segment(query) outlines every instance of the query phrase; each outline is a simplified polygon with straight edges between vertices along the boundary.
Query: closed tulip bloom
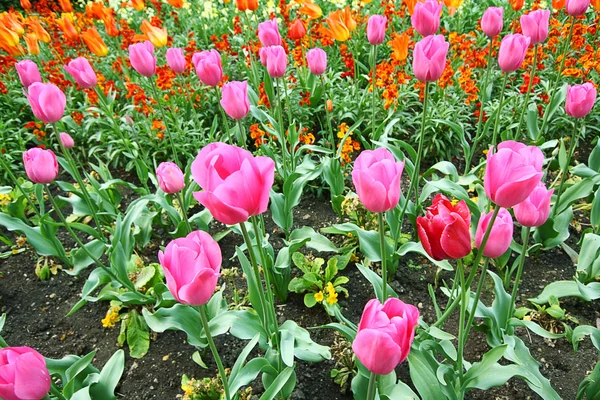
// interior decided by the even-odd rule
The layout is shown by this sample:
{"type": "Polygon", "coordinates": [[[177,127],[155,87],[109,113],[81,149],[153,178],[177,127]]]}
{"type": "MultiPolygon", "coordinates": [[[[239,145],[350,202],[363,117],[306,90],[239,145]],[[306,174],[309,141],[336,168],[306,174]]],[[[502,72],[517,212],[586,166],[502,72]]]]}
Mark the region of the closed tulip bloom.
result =
{"type": "Polygon", "coordinates": [[[471,213],[464,200],[462,200],[455,205],[442,194],[438,194],[434,199],[431,206],[427,208],[426,217],[417,217],[417,225],[418,235],[424,248],[429,255],[436,260],[457,259],[464,257],[471,252],[471,242],[470,227],[471,213]]]}
{"type": "Polygon", "coordinates": [[[248,86],[247,82],[232,81],[223,85],[222,90],[222,98],[220,102],[221,105],[227,114],[232,118],[238,120],[244,118],[248,113],[250,108],[249,99],[247,93],[248,86]]]}
{"type": "Polygon", "coordinates": [[[149,77],[154,75],[156,71],[156,58],[154,54],[154,45],[149,41],[133,44],[129,46],[129,56],[132,67],[139,73],[144,76],[149,77]]]}
{"type": "Polygon", "coordinates": [[[500,7],[489,7],[484,13],[481,22],[482,29],[485,35],[491,38],[496,36],[502,31],[503,27],[503,18],[504,8],[500,7]]]}
{"type": "Polygon", "coordinates": [[[590,112],[594,105],[597,95],[597,91],[593,84],[589,82],[578,85],[568,86],[566,105],[566,113],[570,116],[576,118],[583,118],[590,112]]]}
{"type": "Polygon", "coordinates": [[[0,349],[0,398],[7,400],[38,400],[43,398],[48,394],[51,384],[51,380],[49,372],[47,368],[45,358],[37,351],[29,347],[8,347],[0,349]]]}
{"type": "Polygon", "coordinates": [[[191,170],[193,178],[204,191],[194,193],[194,197],[211,212],[214,218],[225,224],[232,225],[246,221],[249,217],[259,215],[267,210],[270,192],[274,179],[274,163],[271,158],[263,156],[255,157],[248,151],[233,145],[218,142],[210,144],[202,149],[192,164],[191,170]]]}
{"type": "Polygon", "coordinates": [[[281,45],[281,38],[279,33],[278,26],[276,19],[272,19],[261,23],[258,26],[258,35],[259,39],[263,46],[276,46],[281,45]]]}
{"type": "Polygon", "coordinates": [[[359,199],[366,209],[372,212],[385,212],[397,206],[400,196],[400,181],[404,165],[404,162],[398,162],[391,153],[390,151],[384,148],[379,148],[375,150],[366,150],[360,153],[355,161],[352,173],[352,179],[358,195],[359,199]]]}
{"type": "Polygon", "coordinates": [[[302,5],[297,11],[302,14],[307,16],[310,20],[312,20],[320,18],[323,14],[321,8],[316,4],[311,1],[313,0],[305,0],[302,5]]]}
{"type": "Polygon", "coordinates": [[[367,30],[367,37],[370,44],[374,45],[378,45],[382,43],[385,39],[385,35],[387,24],[387,20],[384,16],[378,15],[373,15],[368,19],[367,30]]]}
{"type": "Polygon", "coordinates": [[[66,98],[63,92],[56,86],[50,83],[45,83],[35,82],[30,85],[27,93],[25,93],[34,114],[38,119],[45,123],[53,123],[58,121],[63,117],[66,104],[66,98]]]}
{"type": "Polygon", "coordinates": [[[554,190],[547,190],[544,184],[540,183],[532,192],[527,199],[513,207],[514,214],[518,222],[522,225],[528,227],[537,227],[543,225],[548,219],[550,212],[550,201],[554,190]]]}
{"type": "Polygon", "coordinates": [[[33,33],[27,33],[24,37],[25,43],[26,41],[27,50],[30,55],[37,55],[40,53],[39,42],[36,35],[33,33]]]}
{"type": "Polygon", "coordinates": [[[513,72],[520,68],[525,58],[530,41],[530,38],[520,34],[510,34],[503,37],[500,47],[498,57],[498,62],[500,67],[503,72],[508,73],[513,72]]]}
{"type": "Polygon", "coordinates": [[[297,18],[290,24],[290,27],[288,33],[288,37],[292,40],[299,40],[303,38],[306,34],[306,28],[302,20],[301,20],[297,18]]]}
{"type": "Polygon", "coordinates": [[[67,72],[72,76],[80,87],[84,89],[88,89],[96,86],[97,82],[97,77],[92,67],[87,59],[83,57],[79,57],[79,58],[72,60],[68,65],[64,67],[67,72]]]}
{"type": "Polygon", "coordinates": [[[108,53],[108,48],[99,34],[95,27],[93,27],[81,33],[81,36],[89,50],[96,55],[102,57],[106,56],[108,53]]]}
{"type": "Polygon", "coordinates": [[[422,3],[420,2],[415,5],[411,19],[412,26],[420,34],[425,37],[430,35],[434,35],[439,29],[441,12],[443,8],[443,4],[441,4],[436,0],[427,0],[422,3]]]}
{"type": "Polygon", "coordinates": [[[352,348],[356,356],[367,369],[375,374],[384,375],[391,373],[396,367],[408,357],[415,333],[415,329],[418,324],[419,312],[415,306],[407,304],[396,298],[388,298],[383,305],[376,299],[372,299],[367,303],[363,312],[356,336],[352,344],[352,348]]]}
{"type": "Polygon", "coordinates": [[[167,62],[172,71],[178,74],[183,73],[186,68],[186,62],[184,54],[182,48],[169,48],[166,52],[166,56],[167,62]]]}
{"type": "Polygon", "coordinates": [[[74,143],[75,144],[73,139],[69,134],[65,132],[61,132],[59,136],[62,144],[65,148],[70,148],[74,147],[74,143]]]}
{"type": "Polygon", "coordinates": [[[52,40],[50,35],[44,28],[41,24],[40,20],[39,19],[35,19],[29,18],[28,21],[29,28],[33,31],[38,39],[44,43],[48,43],[52,40]]]}
{"type": "Polygon", "coordinates": [[[35,183],[46,184],[51,183],[57,177],[59,169],[58,168],[58,163],[55,155],[52,150],[46,150],[36,147],[23,152],[22,157],[26,172],[27,175],[30,180],[35,183]]]}
{"type": "Polygon", "coordinates": [[[393,37],[390,43],[393,51],[392,56],[395,60],[400,61],[404,61],[408,56],[408,50],[410,42],[410,38],[408,34],[404,32],[403,34],[394,33],[393,37]]]}
{"type": "Polygon", "coordinates": [[[566,9],[568,14],[575,17],[582,15],[586,12],[590,4],[590,0],[567,0],[566,3],[566,9]]]}
{"type": "Polygon", "coordinates": [[[509,0],[509,2],[514,11],[518,11],[522,9],[524,5],[524,0],[509,0]]]}
{"type": "Polygon", "coordinates": [[[70,0],[58,0],[60,5],[63,12],[68,13],[73,12],[73,8],[71,3],[70,0]]]}
{"type": "Polygon", "coordinates": [[[162,162],[158,167],[156,171],[156,175],[158,180],[159,186],[165,193],[171,194],[176,193],[182,190],[185,186],[184,175],[180,168],[176,164],[172,162],[162,162]]]}
{"type": "Polygon", "coordinates": [[[258,0],[236,0],[236,3],[238,10],[243,11],[249,10],[252,11],[256,10],[258,7],[258,0]]]}
{"type": "Polygon", "coordinates": [[[566,0],[552,0],[552,8],[556,10],[560,10],[565,7],[566,3],[566,0]]]}
{"type": "Polygon", "coordinates": [[[79,34],[74,24],[73,15],[69,13],[70,14],[62,14],[60,19],[55,20],[63,32],[66,38],[70,40],[75,40],[79,38],[79,34]]]}
{"type": "Polygon", "coordinates": [[[267,47],[260,48],[260,57],[261,63],[267,67],[268,74],[273,78],[280,78],[284,76],[286,71],[287,63],[287,54],[282,46],[271,46],[267,47]]]}
{"type": "MultiPolygon", "coordinates": [[[[483,253],[484,256],[491,258],[497,258],[503,255],[509,248],[513,237],[513,222],[511,214],[506,209],[501,208],[495,220],[483,253]]],[[[488,228],[493,212],[488,213],[481,213],[476,232],[476,248],[480,248],[485,234],[488,228]]]]}
{"type": "Polygon", "coordinates": [[[23,60],[16,63],[15,68],[18,74],[20,80],[22,84],[25,88],[29,88],[30,85],[36,82],[42,82],[41,76],[38,68],[36,63],[30,60],[23,60]]]}
{"type": "Polygon", "coordinates": [[[436,81],[441,77],[446,65],[446,58],[449,47],[449,43],[445,41],[443,35],[432,35],[424,38],[415,45],[413,56],[413,72],[416,78],[423,82],[431,82],[436,81]]]}
{"type": "Polygon", "coordinates": [[[20,0],[20,4],[21,6],[24,10],[28,10],[32,8],[32,6],[29,0],[20,0]]]}
{"type": "Polygon", "coordinates": [[[326,70],[327,64],[327,55],[325,51],[319,48],[315,48],[308,51],[306,55],[307,62],[310,72],[315,75],[319,75],[323,74],[326,70]]]}
{"type": "Polygon", "coordinates": [[[523,34],[531,39],[531,44],[536,44],[544,42],[548,36],[550,10],[537,10],[521,16],[520,20],[522,28],[523,34]]]}
{"type": "Polygon", "coordinates": [[[192,60],[195,66],[196,72],[200,80],[205,84],[209,86],[217,86],[221,81],[223,77],[223,74],[221,62],[221,57],[218,51],[213,49],[208,51],[203,51],[199,53],[195,53],[192,60]]]}
{"type": "Polygon", "coordinates": [[[207,233],[203,231],[193,231],[184,238],[179,238],[172,241],[167,245],[164,252],[159,250],[158,257],[163,269],[169,290],[174,297],[181,303],[196,306],[201,306],[207,303],[214,293],[218,279],[222,258],[221,250],[217,242],[207,233]]]}

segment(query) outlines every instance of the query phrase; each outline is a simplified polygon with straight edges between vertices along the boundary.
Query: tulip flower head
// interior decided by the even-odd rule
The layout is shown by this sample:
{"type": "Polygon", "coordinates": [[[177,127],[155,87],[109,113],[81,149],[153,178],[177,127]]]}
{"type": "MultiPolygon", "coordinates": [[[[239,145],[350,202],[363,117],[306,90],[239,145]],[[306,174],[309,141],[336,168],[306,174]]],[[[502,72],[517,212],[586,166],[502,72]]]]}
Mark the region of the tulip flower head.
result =
{"type": "Polygon", "coordinates": [[[105,57],[108,53],[108,48],[99,34],[96,28],[93,27],[81,33],[81,36],[89,50],[96,55],[100,57],[105,57]]]}
{"type": "Polygon", "coordinates": [[[403,61],[407,59],[408,55],[408,50],[410,42],[410,36],[405,32],[401,34],[394,33],[392,40],[390,42],[392,49],[392,58],[398,61],[403,61]]]}
{"type": "Polygon", "coordinates": [[[348,26],[347,27],[344,20],[344,16],[343,11],[339,10],[330,14],[325,20],[329,28],[328,31],[332,38],[338,41],[342,42],[348,40],[350,36],[350,30],[348,26]]]}
{"type": "Polygon", "coordinates": [[[143,35],[135,35],[134,40],[149,41],[156,47],[159,48],[163,47],[167,44],[168,40],[168,31],[164,28],[156,27],[150,24],[147,20],[143,20],[141,28],[143,35]]]}
{"type": "Polygon", "coordinates": [[[74,143],[75,144],[73,139],[69,134],[65,132],[61,132],[59,136],[62,144],[65,148],[70,148],[74,147],[74,143]]]}
{"type": "Polygon", "coordinates": [[[443,35],[432,35],[424,38],[415,45],[413,56],[413,72],[416,78],[423,82],[431,82],[436,81],[441,77],[446,65],[446,58],[449,47],[449,43],[445,41],[443,35]]]}
{"type": "Polygon", "coordinates": [[[222,98],[220,102],[221,105],[227,114],[232,118],[238,120],[243,118],[248,114],[250,107],[249,100],[247,92],[248,86],[247,82],[232,81],[227,83],[222,86],[222,98]]]}
{"type": "MultiPolygon", "coordinates": [[[[483,255],[490,258],[497,258],[503,255],[509,248],[512,240],[514,226],[511,214],[506,209],[501,208],[494,222],[484,250],[483,255]]],[[[483,239],[493,215],[493,212],[486,213],[481,213],[476,232],[476,246],[478,249],[482,246],[483,239]]]]}
{"type": "Polygon", "coordinates": [[[38,119],[45,123],[53,123],[58,121],[63,117],[66,104],[66,98],[64,93],[56,86],[50,83],[46,83],[34,82],[28,88],[28,92],[25,93],[34,114],[38,119]]]}
{"type": "Polygon", "coordinates": [[[39,42],[36,35],[33,33],[29,33],[24,36],[24,37],[26,44],[28,53],[31,55],[37,55],[40,53],[39,42]]]}
{"type": "Polygon", "coordinates": [[[73,14],[69,13],[65,13],[61,15],[61,18],[56,20],[58,25],[63,32],[66,38],[70,40],[77,40],[79,36],[77,29],[74,24],[73,18],[73,14]]]}
{"type": "Polygon", "coordinates": [[[583,118],[590,112],[594,105],[597,95],[597,91],[595,87],[592,83],[588,82],[587,83],[578,85],[568,86],[566,104],[566,113],[573,118],[583,118]]]}
{"type": "Polygon", "coordinates": [[[149,41],[133,44],[129,46],[129,56],[132,67],[139,73],[144,76],[149,77],[154,75],[156,71],[156,58],[154,54],[154,45],[149,41]]]}
{"type": "Polygon", "coordinates": [[[52,150],[46,150],[35,147],[23,152],[22,157],[27,176],[32,182],[42,184],[48,184],[55,180],[58,175],[59,168],[58,167],[58,163],[55,155],[52,150]]]}
{"type": "Polygon", "coordinates": [[[385,39],[385,33],[387,25],[387,21],[386,17],[379,15],[373,15],[368,19],[367,30],[367,37],[370,44],[374,45],[378,45],[382,43],[385,39]]]}
{"type": "Polygon", "coordinates": [[[280,78],[284,76],[286,71],[287,63],[287,54],[285,53],[285,49],[281,46],[268,46],[260,49],[260,59],[261,63],[267,67],[268,74],[273,78],[280,78]]]}
{"type": "Polygon", "coordinates": [[[67,72],[73,77],[79,86],[83,89],[89,89],[97,85],[97,77],[92,67],[87,59],[83,57],[80,57],[70,61],[68,65],[64,67],[67,72]]]}
{"type": "Polygon", "coordinates": [[[276,19],[272,19],[261,23],[258,26],[258,36],[261,43],[264,47],[271,46],[276,46],[281,45],[281,37],[279,32],[278,25],[276,19]]]}
{"type": "Polygon", "coordinates": [[[484,13],[481,21],[481,25],[482,29],[486,36],[491,38],[496,36],[502,31],[503,27],[503,20],[504,8],[500,7],[489,7],[484,13]]]}
{"type": "Polygon", "coordinates": [[[502,40],[498,55],[498,62],[502,71],[506,73],[514,72],[520,68],[526,56],[528,47],[531,41],[530,38],[520,34],[508,34],[502,40]]]}
{"type": "Polygon", "coordinates": [[[513,207],[514,214],[517,220],[522,226],[531,227],[537,227],[543,225],[547,220],[549,216],[551,207],[550,201],[554,190],[547,190],[544,184],[540,183],[532,192],[527,199],[513,207]]]}
{"type": "Polygon", "coordinates": [[[531,39],[531,44],[538,44],[543,42],[547,39],[548,35],[549,24],[550,10],[538,10],[522,15],[520,19],[523,35],[531,39]]]}
{"type": "Polygon", "coordinates": [[[223,75],[220,53],[216,50],[212,49],[213,50],[199,52],[194,54],[192,60],[199,78],[203,83],[209,86],[216,86],[221,82],[223,75]]]}
{"type": "Polygon", "coordinates": [[[443,8],[443,4],[439,3],[438,0],[425,0],[425,2],[418,2],[415,6],[411,18],[412,25],[415,30],[424,37],[436,34],[440,25],[440,16],[443,8]]]}
{"type": "Polygon", "coordinates": [[[185,182],[183,173],[179,167],[175,163],[171,162],[162,162],[158,167],[156,171],[156,175],[160,188],[166,193],[172,194],[180,192],[185,186],[185,182]]]}
{"type": "Polygon", "coordinates": [[[317,75],[321,75],[326,71],[327,63],[327,55],[323,49],[317,48],[313,48],[307,52],[306,56],[308,67],[312,74],[317,75]]]}
{"type": "Polygon", "coordinates": [[[42,399],[48,394],[51,384],[51,380],[49,372],[47,368],[45,358],[37,351],[29,347],[8,347],[0,349],[0,398],[8,400],[21,400],[42,399]]]}
{"type": "Polygon", "coordinates": [[[166,56],[167,62],[172,71],[177,74],[180,74],[184,72],[186,68],[186,60],[183,51],[183,49],[179,48],[169,48],[166,52],[166,56]]]}
{"type": "Polygon", "coordinates": [[[41,76],[38,68],[36,63],[30,60],[23,60],[15,63],[15,68],[22,84],[26,89],[32,84],[36,82],[42,82],[41,76]]]}
{"type": "Polygon", "coordinates": [[[309,20],[319,19],[323,14],[321,8],[311,0],[305,0],[301,3],[302,5],[297,11],[302,14],[307,16],[309,20]]]}
{"type": "Polygon", "coordinates": [[[566,0],[566,10],[568,14],[574,17],[582,16],[586,12],[590,5],[590,0],[566,0]]]}
{"type": "Polygon", "coordinates": [[[288,37],[292,40],[299,40],[303,38],[306,34],[306,28],[304,23],[300,18],[299,20],[298,18],[291,22],[288,32],[288,37]]]}

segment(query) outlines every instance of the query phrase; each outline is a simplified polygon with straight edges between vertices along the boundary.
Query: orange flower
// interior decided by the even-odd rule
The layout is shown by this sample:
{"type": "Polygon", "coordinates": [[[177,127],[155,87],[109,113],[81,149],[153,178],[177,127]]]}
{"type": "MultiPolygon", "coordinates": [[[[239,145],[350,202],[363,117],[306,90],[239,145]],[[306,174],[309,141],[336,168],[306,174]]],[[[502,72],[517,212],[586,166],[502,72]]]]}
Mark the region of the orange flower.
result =
{"type": "Polygon", "coordinates": [[[61,18],[56,20],[57,23],[67,39],[71,40],[75,40],[80,36],[73,22],[73,15],[70,13],[62,13],[61,18]]]}
{"type": "Polygon", "coordinates": [[[326,19],[326,23],[328,24],[329,28],[328,32],[334,39],[342,42],[348,40],[350,36],[350,31],[343,20],[342,10],[338,10],[330,14],[326,19]]]}
{"type": "Polygon", "coordinates": [[[143,0],[131,0],[130,5],[135,9],[139,11],[143,10],[145,6],[145,1],[143,0]]]}
{"type": "Polygon", "coordinates": [[[600,0],[591,0],[591,4],[594,8],[596,11],[600,11],[600,0]]]}
{"type": "Polygon", "coordinates": [[[161,28],[151,25],[148,21],[144,19],[141,26],[141,29],[144,34],[142,35],[135,35],[134,40],[139,41],[149,40],[153,45],[160,48],[166,45],[168,38],[168,34],[166,28],[161,28]]]}
{"type": "Polygon", "coordinates": [[[167,0],[167,3],[176,8],[182,8],[184,4],[184,1],[182,0],[167,0]]]}
{"type": "Polygon", "coordinates": [[[322,11],[320,7],[316,4],[313,3],[312,0],[306,0],[302,1],[299,1],[300,4],[304,4],[297,11],[305,15],[310,19],[308,20],[316,19],[320,18],[322,15],[322,11]]]}
{"type": "Polygon", "coordinates": [[[343,20],[345,25],[349,31],[350,32],[354,31],[356,29],[357,23],[353,18],[351,13],[350,6],[347,6],[343,11],[343,20]]]}
{"type": "Polygon", "coordinates": [[[236,0],[236,4],[239,11],[244,11],[248,10],[253,11],[257,9],[258,7],[258,0],[236,0]]]}
{"type": "Polygon", "coordinates": [[[15,47],[19,45],[19,36],[13,31],[7,28],[4,24],[0,23],[0,41],[4,46],[9,47],[15,47]]]}
{"type": "Polygon", "coordinates": [[[61,8],[63,12],[68,13],[73,12],[73,8],[71,3],[70,0],[58,0],[61,8]]]}
{"type": "Polygon", "coordinates": [[[93,3],[88,3],[86,6],[86,10],[85,12],[88,17],[95,19],[101,19],[105,16],[106,12],[105,5],[101,2],[91,2],[93,3]]]}
{"type": "Polygon", "coordinates": [[[25,32],[25,31],[22,25],[15,17],[12,13],[4,12],[0,14],[0,23],[4,24],[7,28],[16,33],[17,35],[22,36],[25,32]]]}
{"type": "Polygon", "coordinates": [[[102,20],[104,24],[106,33],[110,36],[113,37],[119,36],[120,32],[116,24],[116,22],[114,18],[111,13],[106,13],[102,20]]]}
{"type": "Polygon", "coordinates": [[[405,32],[401,34],[395,33],[392,39],[389,43],[393,51],[392,58],[397,61],[402,61],[407,59],[408,53],[408,49],[410,41],[409,35],[405,32]]]}
{"type": "Polygon", "coordinates": [[[20,4],[21,6],[24,10],[28,10],[31,9],[32,6],[29,0],[20,0],[20,4]]]}
{"type": "Polygon", "coordinates": [[[41,52],[40,51],[38,40],[35,34],[33,33],[28,33],[24,38],[27,46],[28,52],[31,55],[37,55],[41,52]]]}
{"type": "Polygon", "coordinates": [[[552,8],[556,10],[560,10],[565,7],[566,3],[566,0],[552,0],[552,8]]]}
{"type": "Polygon", "coordinates": [[[303,21],[302,20],[298,18],[291,22],[288,32],[288,37],[293,40],[298,40],[303,38],[306,34],[306,28],[303,21]]]}
{"type": "Polygon", "coordinates": [[[404,4],[406,4],[409,14],[412,15],[414,10],[414,8],[417,2],[422,2],[425,0],[403,0],[404,4]]]}
{"type": "Polygon", "coordinates": [[[524,0],[509,0],[509,2],[512,7],[515,11],[518,11],[522,9],[524,5],[524,0]]]}
{"type": "Polygon", "coordinates": [[[48,43],[52,40],[49,34],[41,25],[40,21],[37,19],[31,19],[30,17],[29,22],[29,26],[38,39],[44,43],[48,43]]]}
{"type": "Polygon", "coordinates": [[[99,34],[96,28],[93,27],[81,33],[81,36],[90,51],[96,55],[102,57],[106,56],[108,53],[108,48],[99,34]]]}
{"type": "Polygon", "coordinates": [[[460,7],[462,0],[444,0],[444,4],[448,7],[450,16],[453,17],[458,7],[460,7]]]}

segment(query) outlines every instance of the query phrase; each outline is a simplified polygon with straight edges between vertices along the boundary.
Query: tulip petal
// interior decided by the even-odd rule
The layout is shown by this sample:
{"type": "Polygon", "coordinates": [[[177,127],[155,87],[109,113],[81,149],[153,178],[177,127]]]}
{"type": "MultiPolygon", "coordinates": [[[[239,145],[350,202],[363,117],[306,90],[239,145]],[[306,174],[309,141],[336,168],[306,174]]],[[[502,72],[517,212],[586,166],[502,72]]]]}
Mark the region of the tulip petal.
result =
{"type": "Polygon", "coordinates": [[[452,213],[456,217],[453,223],[446,225],[441,236],[440,243],[443,250],[451,259],[458,259],[464,257],[470,253],[471,249],[471,237],[469,227],[463,219],[457,213],[452,213]]]}
{"type": "Polygon", "coordinates": [[[26,353],[20,356],[15,362],[15,395],[21,399],[38,399],[47,394],[50,388],[50,378],[48,370],[45,366],[45,362],[42,363],[34,354],[26,353]]]}
{"type": "Polygon", "coordinates": [[[188,283],[181,287],[179,291],[179,295],[181,302],[197,306],[206,304],[209,301],[213,294],[218,280],[219,274],[209,268],[201,268],[191,282],[188,283]]]}
{"type": "Polygon", "coordinates": [[[394,342],[390,336],[380,331],[373,329],[366,329],[359,331],[352,345],[353,350],[357,357],[368,370],[376,374],[385,375],[391,373],[399,363],[402,357],[402,352],[400,346],[394,342]]]}

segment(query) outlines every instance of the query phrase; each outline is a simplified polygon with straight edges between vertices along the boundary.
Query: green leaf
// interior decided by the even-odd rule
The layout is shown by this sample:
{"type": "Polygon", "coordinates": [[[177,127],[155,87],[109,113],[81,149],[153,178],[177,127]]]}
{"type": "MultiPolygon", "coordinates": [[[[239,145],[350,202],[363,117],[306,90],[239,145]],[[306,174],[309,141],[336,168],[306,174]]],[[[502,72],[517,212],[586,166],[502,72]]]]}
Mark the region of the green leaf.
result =
{"type": "Polygon", "coordinates": [[[585,286],[573,279],[572,281],[556,281],[551,283],[544,288],[541,294],[534,298],[530,298],[529,301],[538,304],[545,304],[549,302],[551,296],[555,296],[556,298],[571,297],[575,297],[580,298],[586,301],[591,301],[600,298],[600,282],[593,282],[585,286]]]}
{"type": "Polygon", "coordinates": [[[316,299],[315,298],[315,294],[311,292],[312,293],[306,293],[304,296],[304,303],[306,307],[310,308],[314,307],[317,303],[316,299]]]}
{"type": "Polygon", "coordinates": [[[565,190],[561,197],[559,207],[556,211],[556,214],[560,214],[565,210],[577,200],[588,196],[592,193],[595,186],[594,180],[587,178],[589,179],[584,179],[572,186],[565,190]]]}
{"type": "Polygon", "coordinates": [[[538,124],[538,120],[539,116],[537,106],[534,104],[530,104],[527,111],[527,120],[526,120],[528,132],[530,139],[534,141],[537,141],[540,135],[538,124]]]}
{"type": "MultiPolygon", "coordinates": [[[[372,284],[375,294],[378,299],[381,299],[383,295],[383,280],[378,274],[367,267],[361,264],[355,264],[359,270],[368,281],[372,284]]],[[[387,285],[387,294],[392,297],[398,298],[398,296],[388,283],[387,285]]]]}
{"type": "Polygon", "coordinates": [[[469,387],[469,382],[485,374],[489,377],[488,369],[498,362],[507,350],[508,345],[502,345],[493,348],[482,356],[482,361],[474,363],[464,376],[463,385],[465,388],[469,387]]]}
{"type": "Polygon", "coordinates": [[[92,399],[116,399],[114,392],[124,371],[124,364],[125,358],[123,350],[117,350],[110,359],[109,359],[100,373],[97,383],[91,386],[90,392],[92,399]]]}
{"type": "Polygon", "coordinates": [[[435,399],[445,399],[446,397],[439,386],[441,386],[434,371],[430,368],[429,364],[424,355],[425,354],[413,346],[409,354],[408,359],[410,370],[410,375],[412,382],[419,393],[422,399],[432,400],[435,399]]]}
{"type": "Polygon", "coordinates": [[[150,344],[150,334],[148,326],[143,319],[135,309],[130,309],[128,313],[128,318],[126,319],[127,327],[127,342],[130,349],[130,356],[133,358],[141,358],[148,352],[150,344]]]}
{"type": "MultiPolygon", "coordinates": [[[[294,344],[293,349],[293,355],[300,360],[311,362],[318,362],[332,358],[328,347],[317,344],[310,338],[310,334],[307,330],[297,325],[294,321],[287,320],[280,326],[279,330],[282,336],[292,339],[294,344]]],[[[282,357],[284,357],[284,351],[282,347],[282,357]]],[[[286,354],[288,358],[287,361],[289,361],[289,354],[286,354]]]]}
{"type": "Polygon", "coordinates": [[[416,243],[416,242],[409,241],[400,247],[396,253],[396,254],[400,256],[404,256],[408,253],[417,253],[424,256],[428,259],[435,265],[444,270],[449,271],[453,271],[453,268],[447,260],[438,261],[429,256],[423,247],[421,242],[416,243]]]}
{"type": "Polygon", "coordinates": [[[572,207],[569,207],[553,218],[551,217],[541,226],[536,229],[534,233],[534,238],[537,243],[542,243],[545,249],[550,249],[564,242],[570,236],[569,229],[570,224],[573,218],[573,211],[572,207]]]}
{"type": "Polygon", "coordinates": [[[295,380],[295,375],[294,368],[290,367],[286,367],[268,387],[260,398],[259,400],[270,400],[274,399],[277,395],[291,379],[295,380]]]}
{"type": "Polygon", "coordinates": [[[332,258],[328,260],[326,269],[325,270],[325,282],[330,282],[333,278],[338,272],[337,264],[338,260],[336,258],[332,258]]]}
{"type": "Polygon", "coordinates": [[[51,239],[43,236],[39,227],[31,227],[19,219],[10,216],[4,213],[0,212],[0,224],[10,231],[20,231],[27,237],[27,241],[31,244],[39,255],[44,256],[54,256],[59,257],[63,262],[67,260],[62,244],[54,237],[51,239]]]}
{"type": "Polygon", "coordinates": [[[316,232],[312,227],[307,226],[300,228],[296,229],[290,234],[289,241],[298,240],[302,240],[306,238],[310,239],[306,244],[306,246],[315,250],[319,252],[331,252],[338,253],[339,249],[327,238],[321,234],[316,232]]]}

